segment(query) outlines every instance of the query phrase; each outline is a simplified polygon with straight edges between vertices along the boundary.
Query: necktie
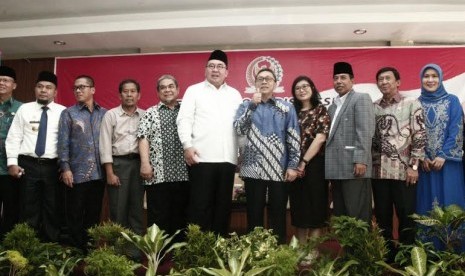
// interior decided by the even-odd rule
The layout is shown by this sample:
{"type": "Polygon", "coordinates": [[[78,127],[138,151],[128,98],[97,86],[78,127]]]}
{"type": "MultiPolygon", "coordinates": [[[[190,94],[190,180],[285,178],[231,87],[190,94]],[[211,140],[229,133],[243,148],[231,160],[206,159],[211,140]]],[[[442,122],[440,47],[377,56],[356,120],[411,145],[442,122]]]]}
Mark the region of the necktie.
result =
{"type": "Polygon", "coordinates": [[[43,109],[40,120],[39,127],[38,136],[36,144],[35,153],[36,153],[38,157],[40,157],[44,154],[45,150],[46,139],[47,131],[47,122],[48,118],[47,113],[48,107],[43,105],[42,109],[43,109]]]}

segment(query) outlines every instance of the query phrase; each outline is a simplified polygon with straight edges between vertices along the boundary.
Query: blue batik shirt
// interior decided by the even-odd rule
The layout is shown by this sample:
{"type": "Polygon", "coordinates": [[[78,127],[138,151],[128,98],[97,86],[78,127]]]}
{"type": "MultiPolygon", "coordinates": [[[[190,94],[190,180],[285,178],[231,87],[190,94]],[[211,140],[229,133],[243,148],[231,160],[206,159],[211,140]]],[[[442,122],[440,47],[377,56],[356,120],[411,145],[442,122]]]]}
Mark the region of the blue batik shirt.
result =
{"type": "Polygon", "coordinates": [[[77,184],[94,180],[98,180],[103,178],[102,169],[100,161],[99,146],[100,125],[103,117],[107,110],[95,103],[92,113],[85,104],[76,104],[62,111],[59,124],[58,149],[58,153],[61,171],[66,171],[71,170],[73,177],[73,183],[77,184]]]}
{"type": "Polygon", "coordinates": [[[246,140],[245,145],[242,151],[242,158],[240,172],[241,178],[249,178],[273,181],[284,181],[285,173],[287,169],[296,169],[300,159],[300,131],[297,114],[292,104],[281,99],[271,98],[267,102],[263,102],[257,105],[249,101],[242,103],[239,108],[235,117],[234,126],[237,134],[246,136],[246,140]]]}

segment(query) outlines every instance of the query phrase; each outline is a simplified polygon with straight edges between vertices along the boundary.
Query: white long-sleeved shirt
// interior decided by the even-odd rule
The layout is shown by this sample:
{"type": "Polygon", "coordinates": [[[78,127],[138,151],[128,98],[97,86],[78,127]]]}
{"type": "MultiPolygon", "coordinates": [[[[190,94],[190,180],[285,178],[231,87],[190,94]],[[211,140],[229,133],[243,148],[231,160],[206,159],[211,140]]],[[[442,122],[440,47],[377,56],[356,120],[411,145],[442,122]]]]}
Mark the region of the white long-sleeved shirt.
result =
{"type": "Polygon", "coordinates": [[[238,147],[237,138],[233,125],[235,114],[239,106],[242,102],[242,98],[239,92],[225,83],[218,89],[207,81],[192,85],[186,90],[177,119],[177,124],[179,137],[184,149],[194,147],[198,152],[198,157],[200,162],[215,163],[226,162],[237,164],[238,147]]]}
{"type": "MultiPolygon", "coordinates": [[[[24,104],[18,109],[11,126],[5,143],[7,158],[7,165],[18,165],[18,155],[25,155],[33,157],[37,157],[35,150],[38,134],[39,124],[42,113],[42,105],[35,102],[30,102],[24,104]]],[[[49,108],[47,111],[47,131],[45,153],[40,158],[57,158],[58,125],[60,116],[65,107],[56,103],[52,102],[47,105],[49,108]]]]}

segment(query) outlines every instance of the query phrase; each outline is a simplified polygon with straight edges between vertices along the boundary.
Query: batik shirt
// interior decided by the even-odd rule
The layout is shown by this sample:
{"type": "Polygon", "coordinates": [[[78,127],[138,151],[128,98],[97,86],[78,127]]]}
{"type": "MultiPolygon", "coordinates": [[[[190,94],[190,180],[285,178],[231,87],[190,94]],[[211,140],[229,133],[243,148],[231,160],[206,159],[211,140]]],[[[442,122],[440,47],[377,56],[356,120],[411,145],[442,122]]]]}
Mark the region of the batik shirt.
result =
{"type": "Polygon", "coordinates": [[[103,177],[99,151],[99,143],[100,127],[103,117],[107,110],[95,103],[92,113],[85,104],[76,104],[68,108],[63,111],[60,118],[58,144],[58,153],[61,171],[66,171],[70,170],[73,174],[73,180],[75,184],[82,183],[102,179],[103,177]]]}
{"type": "Polygon", "coordinates": [[[138,129],[137,138],[146,138],[149,144],[149,158],[151,166],[154,168],[154,178],[148,180],[144,180],[144,185],[150,185],[160,183],[170,182],[187,181],[188,177],[187,167],[184,158],[184,151],[177,130],[176,119],[179,111],[180,105],[175,106],[172,110],[162,102],[148,109],[140,121],[138,129]]]}
{"type": "Polygon", "coordinates": [[[428,138],[425,150],[428,158],[432,160],[438,157],[444,158],[445,160],[462,161],[463,133],[463,115],[459,99],[454,95],[450,94],[445,97],[435,102],[422,102],[423,109],[424,109],[426,129],[428,138]]]}
{"type": "Polygon", "coordinates": [[[242,103],[237,112],[234,124],[237,134],[246,136],[246,142],[243,152],[243,157],[240,172],[240,177],[274,181],[284,181],[285,173],[287,169],[296,169],[298,165],[300,157],[300,131],[297,117],[295,109],[291,103],[276,98],[272,98],[267,101],[256,105],[250,101],[242,103]]]}
{"type": "Polygon", "coordinates": [[[406,169],[415,164],[419,164],[418,160],[424,159],[424,151],[426,140],[424,117],[423,111],[420,103],[416,98],[402,97],[399,93],[389,101],[382,98],[374,103],[374,107],[376,119],[375,135],[373,141],[372,151],[373,165],[373,178],[380,179],[406,180],[406,169]]]}
{"type": "MultiPolygon", "coordinates": [[[[326,108],[322,104],[318,104],[315,108],[307,110],[301,110],[298,115],[299,119],[299,123],[301,127],[301,157],[303,157],[312,143],[315,138],[317,134],[323,134],[327,136],[329,134],[330,124],[330,118],[326,108]]],[[[318,155],[324,155],[325,146],[324,145],[319,149],[318,155]]]]}
{"type": "Polygon", "coordinates": [[[10,127],[16,112],[22,103],[12,98],[0,104],[0,175],[8,175],[7,160],[6,152],[5,147],[5,141],[10,127]]]}

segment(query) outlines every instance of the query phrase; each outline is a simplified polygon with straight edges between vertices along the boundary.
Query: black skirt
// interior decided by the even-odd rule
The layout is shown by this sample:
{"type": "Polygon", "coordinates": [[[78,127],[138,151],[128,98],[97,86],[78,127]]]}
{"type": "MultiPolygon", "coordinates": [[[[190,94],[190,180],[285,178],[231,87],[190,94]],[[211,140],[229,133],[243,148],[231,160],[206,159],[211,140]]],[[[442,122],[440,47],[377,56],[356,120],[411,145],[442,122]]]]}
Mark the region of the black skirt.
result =
{"type": "Polygon", "coordinates": [[[305,175],[303,178],[299,178],[290,184],[290,198],[291,224],[296,227],[301,228],[319,228],[324,227],[328,224],[329,210],[329,204],[328,200],[329,186],[328,181],[325,180],[324,156],[318,155],[311,160],[306,167],[305,175]]]}

